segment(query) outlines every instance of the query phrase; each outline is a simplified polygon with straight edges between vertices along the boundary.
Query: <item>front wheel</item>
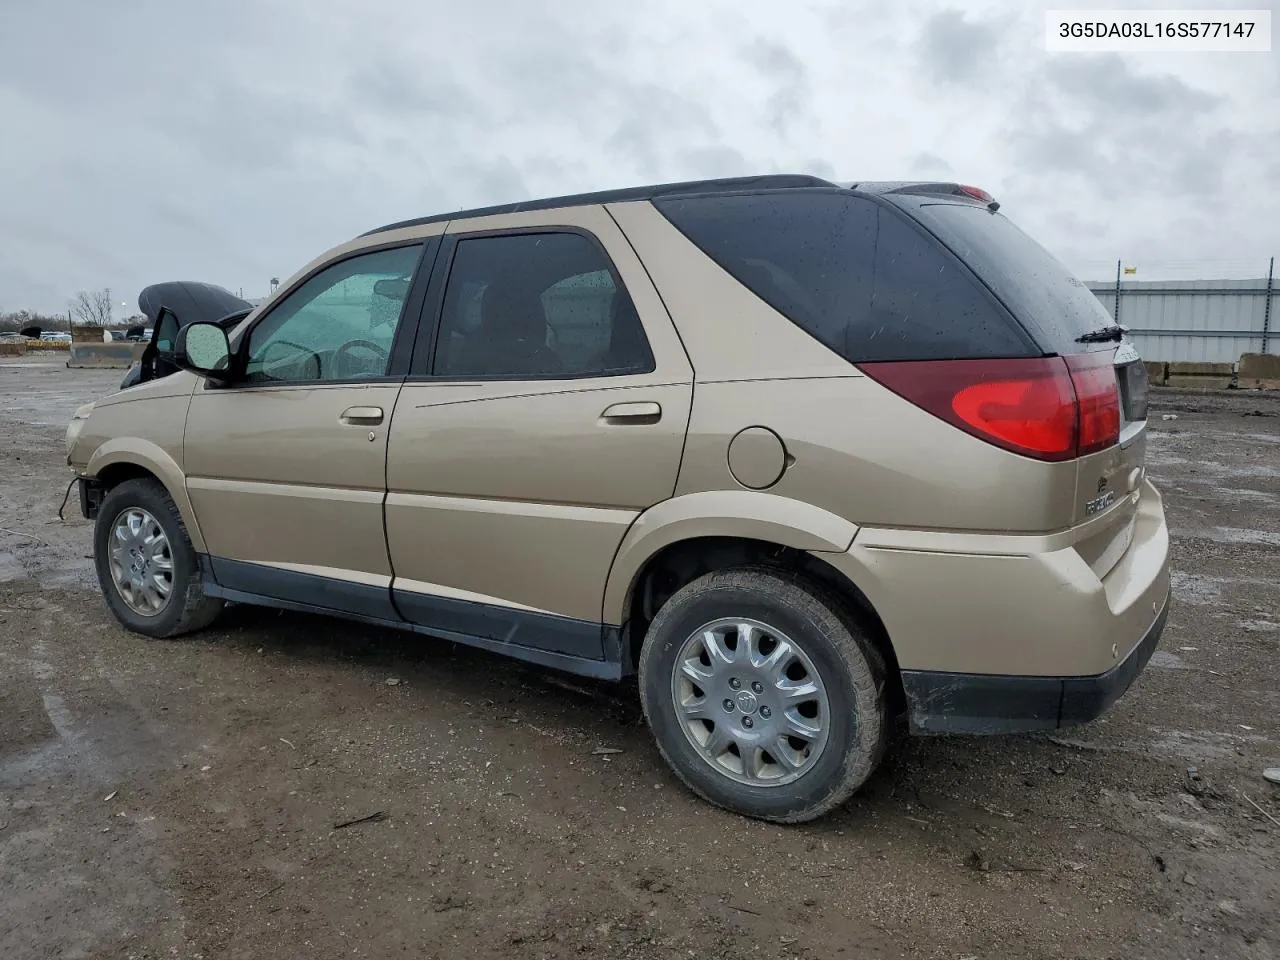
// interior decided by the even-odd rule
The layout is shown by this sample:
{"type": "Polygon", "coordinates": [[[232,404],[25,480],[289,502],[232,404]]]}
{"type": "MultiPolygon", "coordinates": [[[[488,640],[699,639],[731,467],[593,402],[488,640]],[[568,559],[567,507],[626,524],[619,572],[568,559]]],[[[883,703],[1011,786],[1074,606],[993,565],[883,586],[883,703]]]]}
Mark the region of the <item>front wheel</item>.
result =
{"type": "Polygon", "coordinates": [[[683,587],[664,605],[650,627],[640,654],[639,681],[645,716],[666,761],[694,792],[715,804],[744,815],[777,822],[802,822],[817,818],[846,800],[871,774],[883,754],[888,726],[883,692],[885,671],[882,659],[851,618],[813,586],[784,573],[761,569],[739,569],[711,573],[683,587]]]}
{"type": "Polygon", "coordinates": [[[213,621],[223,606],[222,600],[205,597],[198,559],[175,503],[160,482],[149,479],[128,480],[111,489],[100,506],[94,529],[94,560],[100,586],[110,611],[125,628],[152,637],[171,637],[201,629],[213,621]]]}

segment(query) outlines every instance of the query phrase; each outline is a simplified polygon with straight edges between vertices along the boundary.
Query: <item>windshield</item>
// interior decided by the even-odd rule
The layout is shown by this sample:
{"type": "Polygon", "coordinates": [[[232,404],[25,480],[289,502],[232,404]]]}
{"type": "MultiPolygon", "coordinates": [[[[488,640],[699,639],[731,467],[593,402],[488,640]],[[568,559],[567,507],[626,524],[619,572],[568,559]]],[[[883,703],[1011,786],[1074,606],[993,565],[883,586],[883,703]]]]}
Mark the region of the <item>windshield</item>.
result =
{"type": "MultiPolygon", "coordinates": [[[[991,213],[982,205],[953,203],[912,203],[912,214],[961,258],[991,289],[1048,353],[1073,354],[1092,349],[1077,340],[1083,335],[1115,323],[1099,299],[1057,259],[1003,215],[991,213]]],[[[1107,348],[1104,343],[1091,348],[1107,348]]]]}

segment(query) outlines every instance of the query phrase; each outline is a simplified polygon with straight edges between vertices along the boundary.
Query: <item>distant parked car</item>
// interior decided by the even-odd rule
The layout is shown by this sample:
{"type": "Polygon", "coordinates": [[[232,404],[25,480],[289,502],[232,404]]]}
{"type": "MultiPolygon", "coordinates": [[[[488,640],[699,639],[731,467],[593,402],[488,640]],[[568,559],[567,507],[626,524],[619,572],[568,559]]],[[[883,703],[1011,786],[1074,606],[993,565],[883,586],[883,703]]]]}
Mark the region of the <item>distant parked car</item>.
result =
{"type": "Polygon", "coordinates": [[[72,338],[70,334],[59,332],[43,332],[40,336],[40,340],[46,342],[71,342],[72,338]]]}

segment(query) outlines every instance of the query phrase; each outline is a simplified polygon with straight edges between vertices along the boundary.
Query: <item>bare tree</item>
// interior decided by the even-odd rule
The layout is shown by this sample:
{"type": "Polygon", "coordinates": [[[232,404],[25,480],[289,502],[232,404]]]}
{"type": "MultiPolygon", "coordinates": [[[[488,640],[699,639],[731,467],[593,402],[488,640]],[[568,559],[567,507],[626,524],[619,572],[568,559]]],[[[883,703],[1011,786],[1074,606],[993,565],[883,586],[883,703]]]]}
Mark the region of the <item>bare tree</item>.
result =
{"type": "Polygon", "coordinates": [[[112,304],[109,287],[98,291],[79,291],[70,304],[71,310],[77,322],[83,325],[106,327],[112,323],[112,304]]]}

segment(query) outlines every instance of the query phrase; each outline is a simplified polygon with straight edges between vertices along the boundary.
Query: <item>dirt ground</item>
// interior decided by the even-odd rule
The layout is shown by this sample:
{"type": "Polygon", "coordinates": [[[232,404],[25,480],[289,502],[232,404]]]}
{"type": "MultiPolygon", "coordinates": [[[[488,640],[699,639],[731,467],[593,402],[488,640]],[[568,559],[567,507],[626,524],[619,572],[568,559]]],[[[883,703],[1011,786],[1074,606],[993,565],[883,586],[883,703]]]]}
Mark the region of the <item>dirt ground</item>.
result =
{"type": "Polygon", "coordinates": [[[650,744],[632,688],[584,683],[442,642],[312,616],[230,607],[214,629],[185,641],[153,642],[118,629],[97,593],[90,562],[90,529],[72,502],[66,524],[55,519],[68,480],[62,435],[72,409],[117,385],[121,371],[70,371],[55,361],[0,362],[0,958],[590,957],[639,958],[1272,958],[1280,955],[1280,791],[1260,776],[1280,756],[1280,400],[1258,395],[1158,394],[1154,403],[1149,470],[1165,494],[1174,540],[1175,606],[1159,652],[1131,692],[1100,722],[1050,736],[903,740],[861,794],[834,815],[806,827],[771,827],[715,810],[683,791],[650,744]]]}

